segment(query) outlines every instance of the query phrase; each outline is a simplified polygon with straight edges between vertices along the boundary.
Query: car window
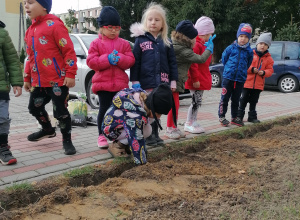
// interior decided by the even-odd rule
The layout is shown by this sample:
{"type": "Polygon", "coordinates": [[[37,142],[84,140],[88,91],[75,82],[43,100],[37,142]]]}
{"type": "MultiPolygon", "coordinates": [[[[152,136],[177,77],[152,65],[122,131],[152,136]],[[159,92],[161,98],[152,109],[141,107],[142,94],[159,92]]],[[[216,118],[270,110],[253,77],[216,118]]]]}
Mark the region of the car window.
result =
{"type": "Polygon", "coordinates": [[[97,38],[98,38],[98,35],[94,34],[90,34],[92,35],[88,35],[80,36],[87,49],[89,50],[89,49],[91,42],[97,38]]]}
{"type": "Polygon", "coordinates": [[[273,41],[269,49],[269,53],[270,53],[274,61],[278,61],[281,60],[282,53],[283,43],[275,43],[273,41]]]}
{"type": "Polygon", "coordinates": [[[300,48],[299,43],[286,43],[285,46],[285,59],[295,60],[300,58],[300,48]]]}
{"type": "Polygon", "coordinates": [[[77,38],[71,35],[70,37],[73,43],[74,47],[74,48],[76,55],[85,55],[85,53],[80,44],[80,43],[77,38]]]}

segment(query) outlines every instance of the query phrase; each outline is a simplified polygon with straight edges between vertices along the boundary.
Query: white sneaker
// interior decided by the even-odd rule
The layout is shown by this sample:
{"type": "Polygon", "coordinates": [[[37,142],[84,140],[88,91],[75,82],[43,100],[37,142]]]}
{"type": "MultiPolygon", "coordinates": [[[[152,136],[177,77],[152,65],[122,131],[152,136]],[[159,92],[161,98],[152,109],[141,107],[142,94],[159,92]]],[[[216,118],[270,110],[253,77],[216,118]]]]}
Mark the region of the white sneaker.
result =
{"type": "Polygon", "coordinates": [[[166,136],[171,139],[179,139],[180,137],[180,133],[179,135],[175,129],[170,130],[166,129],[165,136],[166,136]]]}
{"type": "Polygon", "coordinates": [[[184,131],[186,131],[194,134],[198,134],[206,132],[205,131],[205,130],[202,126],[201,128],[200,124],[196,121],[194,122],[190,125],[189,125],[186,123],[185,122],[184,131]]]}
{"type": "Polygon", "coordinates": [[[178,128],[173,129],[177,132],[175,133],[178,133],[180,136],[180,138],[185,138],[186,136],[187,135],[178,128]]]}

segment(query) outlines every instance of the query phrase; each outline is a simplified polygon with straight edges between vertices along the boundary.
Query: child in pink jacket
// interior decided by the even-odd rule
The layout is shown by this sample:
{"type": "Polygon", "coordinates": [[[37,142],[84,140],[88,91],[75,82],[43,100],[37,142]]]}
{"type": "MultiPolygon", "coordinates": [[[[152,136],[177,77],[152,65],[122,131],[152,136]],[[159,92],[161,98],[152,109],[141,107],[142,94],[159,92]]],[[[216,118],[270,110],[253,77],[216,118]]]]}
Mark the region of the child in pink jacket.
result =
{"type": "Polygon", "coordinates": [[[121,90],[128,87],[129,79],[125,71],[127,69],[134,65],[135,59],[130,46],[129,42],[119,37],[121,27],[120,24],[120,17],[116,9],[111,6],[103,7],[99,16],[97,19],[100,29],[99,38],[93,41],[88,52],[87,63],[88,66],[95,71],[95,73],[92,79],[93,86],[92,87],[93,92],[98,95],[100,105],[97,120],[99,134],[98,141],[98,148],[107,148],[108,144],[106,139],[102,133],[101,125],[105,114],[109,107],[111,106],[113,97],[121,90]]]}

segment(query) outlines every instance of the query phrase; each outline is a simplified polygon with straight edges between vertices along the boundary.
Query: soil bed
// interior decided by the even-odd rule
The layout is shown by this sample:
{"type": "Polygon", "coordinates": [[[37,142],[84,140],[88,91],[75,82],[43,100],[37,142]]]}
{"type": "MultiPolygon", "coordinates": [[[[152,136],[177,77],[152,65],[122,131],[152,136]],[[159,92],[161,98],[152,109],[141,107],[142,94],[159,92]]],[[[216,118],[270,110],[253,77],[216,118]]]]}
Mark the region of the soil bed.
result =
{"type": "Polygon", "coordinates": [[[300,154],[299,147],[300,115],[274,121],[232,130],[228,132],[184,142],[170,146],[165,146],[163,150],[150,153],[149,163],[145,165],[136,167],[130,163],[126,163],[102,166],[89,173],[72,178],[56,177],[34,184],[29,190],[1,191],[0,219],[40,219],[71,220],[126,219],[272,219],[300,219],[300,171],[300,154]]]}

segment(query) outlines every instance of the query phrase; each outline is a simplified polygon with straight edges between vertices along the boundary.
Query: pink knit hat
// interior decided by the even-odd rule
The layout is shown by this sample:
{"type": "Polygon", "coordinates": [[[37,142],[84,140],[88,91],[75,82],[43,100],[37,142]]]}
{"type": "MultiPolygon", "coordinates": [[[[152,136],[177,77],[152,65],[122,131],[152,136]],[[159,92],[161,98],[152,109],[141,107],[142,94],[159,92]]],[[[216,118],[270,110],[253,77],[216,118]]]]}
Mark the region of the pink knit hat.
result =
{"type": "Polygon", "coordinates": [[[215,29],[213,22],[209,17],[203,16],[201,17],[197,20],[197,21],[195,25],[196,30],[197,28],[198,34],[199,35],[203,35],[210,34],[214,33],[215,29]]]}

